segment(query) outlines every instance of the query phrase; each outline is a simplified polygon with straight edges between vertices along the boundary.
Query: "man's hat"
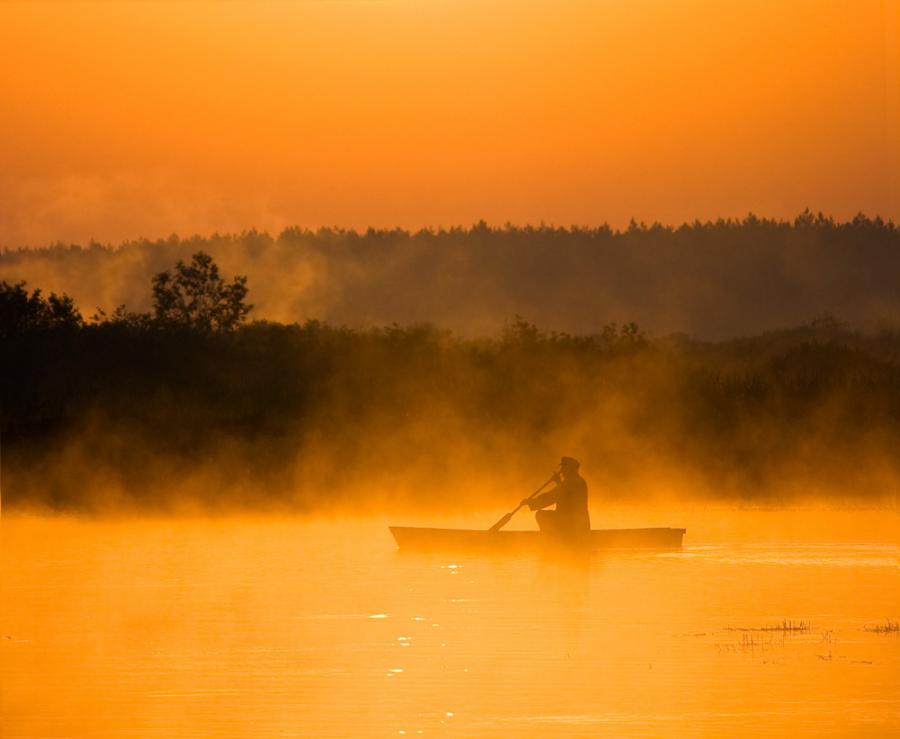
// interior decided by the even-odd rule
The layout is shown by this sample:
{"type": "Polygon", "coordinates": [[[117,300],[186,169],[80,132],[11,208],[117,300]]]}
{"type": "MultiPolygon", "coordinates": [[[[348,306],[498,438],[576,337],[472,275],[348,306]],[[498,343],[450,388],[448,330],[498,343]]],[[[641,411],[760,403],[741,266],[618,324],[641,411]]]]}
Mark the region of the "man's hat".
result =
{"type": "Polygon", "coordinates": [[[561,459],[560,467],[565,468],[571,468],[576,470],[580,467],[580,463],[577,459],[570,457],[564,456],[561,459]]]}

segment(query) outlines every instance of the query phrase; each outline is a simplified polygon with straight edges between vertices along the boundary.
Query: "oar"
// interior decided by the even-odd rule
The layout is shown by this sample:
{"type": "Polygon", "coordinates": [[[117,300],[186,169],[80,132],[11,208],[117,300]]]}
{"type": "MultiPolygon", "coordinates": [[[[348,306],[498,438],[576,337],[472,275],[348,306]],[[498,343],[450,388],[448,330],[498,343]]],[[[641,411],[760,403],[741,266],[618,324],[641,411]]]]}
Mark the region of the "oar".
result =
{"type": "Polygon", "coordinates": [[[552,482],[556,480],[557,473],[555,473],[539,488],[526,499],[519,504],[515,509],[506,514],[489,529],[490,532],[494,532],[498,531],[508,523],[515,514],[529,501],[533,499],[547,487],[552,482]]]}

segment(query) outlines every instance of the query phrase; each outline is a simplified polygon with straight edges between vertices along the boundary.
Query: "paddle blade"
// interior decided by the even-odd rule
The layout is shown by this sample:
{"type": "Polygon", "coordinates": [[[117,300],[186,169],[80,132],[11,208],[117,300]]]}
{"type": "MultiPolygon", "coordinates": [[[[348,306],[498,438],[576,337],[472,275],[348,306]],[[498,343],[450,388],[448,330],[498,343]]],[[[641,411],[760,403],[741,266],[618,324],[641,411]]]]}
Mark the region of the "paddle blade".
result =
{"type": "Polygon", "coordinates": [[[490,532],[494,532],[498,531],[510,521],[514,513],[515,512],[511,512],[506,514],[489,529],[490,532]]]}

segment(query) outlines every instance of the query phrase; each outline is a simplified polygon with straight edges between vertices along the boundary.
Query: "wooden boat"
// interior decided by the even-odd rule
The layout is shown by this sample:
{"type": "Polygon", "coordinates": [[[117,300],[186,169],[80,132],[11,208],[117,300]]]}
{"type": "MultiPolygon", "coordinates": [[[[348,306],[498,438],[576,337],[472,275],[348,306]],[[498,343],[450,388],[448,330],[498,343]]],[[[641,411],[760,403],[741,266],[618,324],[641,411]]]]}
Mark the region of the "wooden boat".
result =
{"type": "Polygon", "coordinates": [[[585,537],[564,539],[536,531],[498,531],[405,527],[390,526],[390,530],[401,550],[458,550],[462,549],[499,550],[537,549],[547,547],[571,546],[590,550],[607,549],[679,549],[682,545],[682,539],[687,530],[683,528],[654,528],[593,530],[585,537]]]}

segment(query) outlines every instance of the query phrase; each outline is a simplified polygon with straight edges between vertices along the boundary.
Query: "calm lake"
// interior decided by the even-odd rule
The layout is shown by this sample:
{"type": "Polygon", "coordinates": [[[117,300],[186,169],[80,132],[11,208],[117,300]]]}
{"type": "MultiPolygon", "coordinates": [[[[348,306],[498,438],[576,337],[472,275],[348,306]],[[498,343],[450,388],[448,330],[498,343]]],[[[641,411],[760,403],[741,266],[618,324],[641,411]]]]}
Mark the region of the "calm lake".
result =
{"type": "MultiPolygon", "coordinates": [[[[829,735],[886,737],[900,733],[900,606],[897,518],[895,511],[772,510],[613,511],[595,526],[686,526],[685,549],[675,553],[601,553],[582,560],[546,555],[473,556],[399,553],[382,519],[316,519],[265,517],[94,520],[82,518],[5,517],[2,524],[1,620],[2,737],[507,737],[829,735]]],[[[391,523],[489,526],[502,510],[463,520],[396,515],[391,523]]],[[[530,526],[525,513],[513,525],[530,526]]]]}

